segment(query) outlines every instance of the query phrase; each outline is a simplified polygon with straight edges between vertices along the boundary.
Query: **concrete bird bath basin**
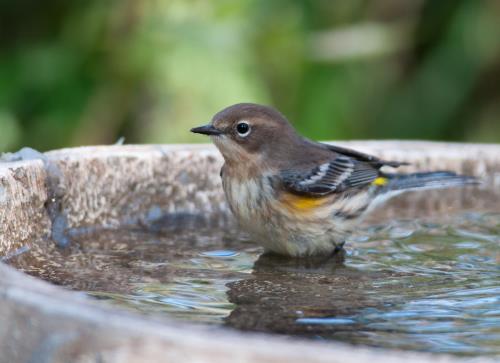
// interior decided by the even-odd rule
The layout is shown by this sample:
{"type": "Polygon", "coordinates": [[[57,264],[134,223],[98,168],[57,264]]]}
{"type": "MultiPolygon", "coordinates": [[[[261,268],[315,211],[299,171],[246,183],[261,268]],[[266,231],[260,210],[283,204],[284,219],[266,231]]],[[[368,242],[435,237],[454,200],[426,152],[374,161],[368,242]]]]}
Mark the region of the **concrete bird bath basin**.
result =
{"type": "MultiPolygon", "coordinates": [[[[40,154],[28,151],[8,157],[0,166],[0,362],[142,362],[153,361],[188,362],[387,362],[462,361],[457,356],[371,348],[361,344],[354,346],[332,340],[324,342],[237,330],[266,331],[245,326],[247,320],[241,318],[227,328],[216,325],[194,324],[170,318],[169,313],[144,315],[92,298],[85,293],[58,286],[43,280],[56,281],[50,271],[59,271],[66,250],[76,243],[85,247],[81,236],[112,230],[154,230],[168,226],[165,233],[175,233],[175,226],[211,226],[221,231],[234,225],[225,203],[219,177],[222,159],[212,146],[179,145],[175,146],[110,146],[67,149],[40,154]],[[21,271],[36,271],[37,255],[50,261],[54,253],[59,256],[41,278],[35,278],[21,271]],[[16,265],[13,260],[30,252],[33,256],[16,265]]],[[[445,169],[480,177],[484,182],[480,187],[471,189],[407,194],[394,200],[367,222],[382,224],[395,218],[409,218],[443,216],[463,209],[500,213],[500,146],[387,141],[338,143],[388,159],[403,160],[412,163],[405,171],[445,169]]],[[[236,284],[230,288],[236,306],[244,305],[245,286],[236,284]]],[[[273,262],[259,260],[257,267],[266,273],[274,270],[273,262]]],[[[127,273],[114,277],[118,286],[127,273]]],[[[491,357],[485,356],[477,361],[490,361],[491,357]]],[[[231,314],[227,321],[237,318],[237,313],[231,314]]]]}

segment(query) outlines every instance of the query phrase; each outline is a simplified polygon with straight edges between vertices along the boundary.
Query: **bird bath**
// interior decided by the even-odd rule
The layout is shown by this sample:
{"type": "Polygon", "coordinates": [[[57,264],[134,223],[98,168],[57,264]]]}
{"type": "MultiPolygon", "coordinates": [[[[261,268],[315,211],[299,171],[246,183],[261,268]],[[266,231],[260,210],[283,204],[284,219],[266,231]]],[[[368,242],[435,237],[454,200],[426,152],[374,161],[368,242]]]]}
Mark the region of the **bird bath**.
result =
{"type": "Polygon", "coordinates": [[[206,146],[111,146],[68,149],[39,154],[27,151],[0,163],[0,351],[5,362],[45,361],[138,362],[146,361],[281,362],[318,362],[431,361],[455,362],[463,356],[480,356],[485,362],[500,355],[500,160],[500,146],[387,141],[342,143],[384,158],[412,162],[404,171],[445,169],[480,177],[485,183],[479,187],[401,195],[372,216],[348,242],[345,259],[304,261],[261,255],[262,250],[235,226],[224,200],[218,174],[222,161],[216,149],[206,146]]]}

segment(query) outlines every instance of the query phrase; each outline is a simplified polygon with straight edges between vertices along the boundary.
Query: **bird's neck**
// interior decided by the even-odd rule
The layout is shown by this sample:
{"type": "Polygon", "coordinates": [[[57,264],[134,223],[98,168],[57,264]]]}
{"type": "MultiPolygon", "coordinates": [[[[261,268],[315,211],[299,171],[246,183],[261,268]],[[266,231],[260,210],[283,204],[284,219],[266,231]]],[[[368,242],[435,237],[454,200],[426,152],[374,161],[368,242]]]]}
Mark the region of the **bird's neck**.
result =
{"type": "Polygon", "coordinates": [[[264,162],[258,157],[254,158],[237,159],[231,158],[225,159],[224,172],[227,177],[240,179],[242,181],[250,179],[255,179],[260,177],[265,174],[269,173],[271,168],[266,165],[268,164],[264,162]]]}

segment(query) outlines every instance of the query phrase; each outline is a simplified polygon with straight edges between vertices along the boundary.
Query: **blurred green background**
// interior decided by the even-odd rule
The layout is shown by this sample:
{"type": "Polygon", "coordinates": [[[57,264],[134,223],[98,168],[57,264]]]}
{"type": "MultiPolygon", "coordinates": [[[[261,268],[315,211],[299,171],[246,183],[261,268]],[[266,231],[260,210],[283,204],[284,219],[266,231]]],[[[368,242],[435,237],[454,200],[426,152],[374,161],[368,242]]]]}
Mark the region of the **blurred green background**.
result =
{"type": "Polygon", "coordinates": [[[273,105],[286,114],[303,134],[318,139],[406,138],[484,142],[500,142],[500,2],[496,0],[338,0],[211,0],[91,0],[81,1],[59,0],[0,0],[0,152],[28,146],[43,150],[74,145],[113,143],[122,135],[128,143],[202,142],[207,140],[188,132],[189,128],[207,122],[216,111],[235,102],[255,102],[273,105]]]}

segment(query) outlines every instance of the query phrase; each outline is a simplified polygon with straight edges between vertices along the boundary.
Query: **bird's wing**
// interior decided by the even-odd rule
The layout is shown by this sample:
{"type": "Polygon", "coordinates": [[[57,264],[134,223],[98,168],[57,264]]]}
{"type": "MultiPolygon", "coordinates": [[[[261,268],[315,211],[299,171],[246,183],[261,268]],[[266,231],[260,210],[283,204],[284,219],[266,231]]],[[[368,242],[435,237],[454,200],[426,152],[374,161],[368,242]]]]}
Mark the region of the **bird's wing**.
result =
{"type": "Polygon", "coordinates": [[[396,168],[403,165],[409,165],[405,162],[391,161],[386,161],[379,158],[375,156],[363,153],[355,150],[334,145],[330,144],[322,144],[332,151],[355,159],[359,161],[363,161],[373,165],[378,168],[386,165],[392,167],[396,168]]]}
{"type": "Polygon", "coordinates": [[[355,188],[369,184],[375,181],[379,176],[379,167],[373,165],[367,162],[361,161],[346,155],[338,154],[327,162],[313,166],[305,170],[303,168],[291,170],[285,170],[281,172],[281,180],[286,189],[291,192],[304,195],[317,196],[323,196],[331,193],[344,191],[351,188],[355,188]]]}

